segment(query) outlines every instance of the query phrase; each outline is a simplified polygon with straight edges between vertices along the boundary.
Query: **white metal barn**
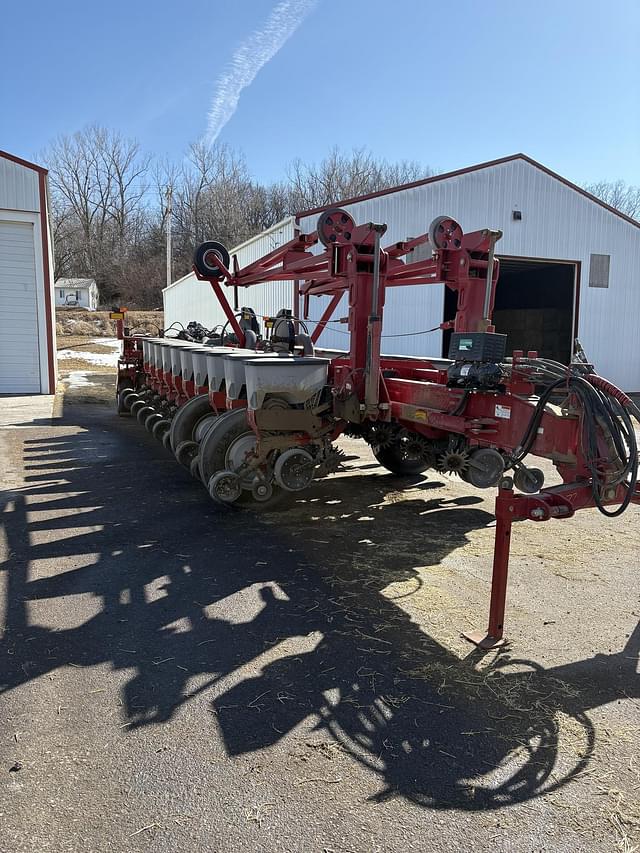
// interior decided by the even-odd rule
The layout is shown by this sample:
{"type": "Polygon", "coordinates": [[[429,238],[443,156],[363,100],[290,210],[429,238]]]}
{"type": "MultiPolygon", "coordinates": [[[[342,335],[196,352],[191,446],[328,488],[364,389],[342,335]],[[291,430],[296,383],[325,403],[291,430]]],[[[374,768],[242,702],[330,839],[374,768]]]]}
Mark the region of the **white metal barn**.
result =
{"type": "Polygon", "coordinates": [[[53,266],[48,217],[47,190],[47,170],[0,150],[0,394],[54,393],[56,382],[56,359],[55,320],[52,295],[53,266]]]}
{"type": "MultiPolygon", "coordinates": [[[[490,226],[504,231],[496,250],[501,263],[494,318],[497,331],[508,334],[508,349],[535,349],[545,356],[565,362],[571,357],[576,336],[599,372],[630,392],[640,392],[640,223],[622,214],[525,155],[519,154],[339,203],[360,223],[372,221],[389,225],[382,245],[425,233],[434,217],[445,214],[455,217],[467,232],[490,226]]],[[[454,316],[456,296],[441,284],[390,289],[387,293],[383,324],[384,353],[442,356],[447,353],[448,333],[425,331],[454,316]]],[[[210,288],[190,274],[164,290],[166,322],[198,319],[206,325],[225,321],[210,288]]],[[[320,210],[301,212],[236,248],[241,266],[291,239],[296,228],[308,233],[314,230],[320,210]]],[[[255,286],[237,296],[234,304],[252,306],[258,315],[275,313],[280,307],[293,307],[297,317],[303,308],[294,302],[294,283],[255,286]]],[[[330,348],[346,349],[346,326],[336,324],[323,332],[318,345],[330,348]]],[[[310,318],[318,320],[329,297],[311,299],[310,318]]],[[[336,319],[347,315],[346,299],[333,315],[336,319]]]]}

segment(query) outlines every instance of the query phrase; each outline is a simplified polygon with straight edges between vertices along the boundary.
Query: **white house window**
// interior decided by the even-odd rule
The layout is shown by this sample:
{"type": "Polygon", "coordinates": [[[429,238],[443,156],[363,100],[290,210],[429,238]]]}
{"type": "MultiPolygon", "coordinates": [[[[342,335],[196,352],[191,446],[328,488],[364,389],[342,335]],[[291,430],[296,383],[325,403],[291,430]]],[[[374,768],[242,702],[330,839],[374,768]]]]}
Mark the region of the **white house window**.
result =
{"type": "Polygon", "coordinates": [[[609,286],[610,255],[604,254],[590,254],[589,282],[589,287],[608,288],[609,286]]]}
{"type": "Polygon", "coordinates": [[[79,301],[80,299],[80,291],[78,290],[76,290],[76,300],[79,301]]]}
{"type": "Polygon", "coordinates": [[[59,292],[59,294],[60,298],[64,298],[64,290],[61,289],[59,292]]]}

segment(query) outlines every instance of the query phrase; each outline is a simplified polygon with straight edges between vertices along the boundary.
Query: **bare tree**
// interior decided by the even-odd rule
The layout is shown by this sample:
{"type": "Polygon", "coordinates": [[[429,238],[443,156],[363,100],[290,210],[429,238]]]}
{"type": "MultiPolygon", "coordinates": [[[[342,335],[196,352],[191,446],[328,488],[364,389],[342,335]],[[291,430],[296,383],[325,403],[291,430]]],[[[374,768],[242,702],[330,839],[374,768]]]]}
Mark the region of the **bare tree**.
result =
{"type": "Polygon", "coordinates": [[[218,239],[230,248],[273,225],[286,216],[309,207],[320,206],[427,176],[432,172],[412,162],[389,163],[360,148],[346,155],[335,148],[319,163],[307,164],[298,159],[290,166],[286,180],[265,185],[253,178],[242,154],[223,144],[210,148],[200,143],[191,144],[186,160],[178,165],[169,161],[153,162],[141,153],[137,143],[94,124],[73,135],[59,137],[42,156],[50,168],[51,203],[57,276],[93,276],[98,284],[103,305],[122,300],[132,307],[158,307],[165,278],[166,202],[167,187],[172,191],[173,270],[177,277],[190,271],[194,247],[205,239],[218,239]]]}
{"type": "Polygon", "coordinates": [[[615,181],[601,181],[585,184],[583,188],[606,203],[632,218],[640,219],[640,186],[628,185],[622,178],[615,181]]]}
{"type": "Polygon", "coordinates": [[[288,178],[291,208],[297,211],[338,202],[344,199],[373,192],[433,175],[433,170],[423,167],[412,161],[403,161],[393,164],[383,159],[377,159],[365,148],[355,149],[349,154],[343,153],[335,146],[326,157],[318,163],[306,163],[299,159],[293,161],[288,170],[288,178]]]}
{"type": "Polygon", "coordinates": [[[137,143],[96,125],[92,125],[70,136],[60,136],[43,155],[50,171],[50,183],[55,221],[57,275],[64,271],[96,278],[103,300],[108,300],[116,289],[114,279],[124,270],[129,249],[143,238],[145,213],[143,200],[147,190],[146,181],[150,159],[141,154],[137,143]]]}

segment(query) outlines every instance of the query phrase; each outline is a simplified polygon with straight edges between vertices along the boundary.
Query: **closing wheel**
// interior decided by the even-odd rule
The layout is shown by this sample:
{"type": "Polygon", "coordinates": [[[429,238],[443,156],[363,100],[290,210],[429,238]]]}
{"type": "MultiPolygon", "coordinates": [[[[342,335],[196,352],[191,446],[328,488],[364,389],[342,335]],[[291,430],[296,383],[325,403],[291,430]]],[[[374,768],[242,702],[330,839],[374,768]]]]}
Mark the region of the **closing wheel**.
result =
{"type": "Polygon", "coordinates": [[[126,391],[131,391],[131,389],[125,389],[117,391],[116,396],[116,402],[117,414],[121,416],[129,414],[129,407],[125,403],[125,397],[126,391]]]}
{"type": "Polygon", "coordinates": [[[130,408],[131,415],[135,417],[140,409],[148,405],[146,399],[139,398],[133,402],[130,408]]]}
{"type": "Polygon", "coordinates": [[[513,481],[515,488],[526,494],[533,494],[539,492],[544,484],[544,474],[542,470],[538,468],[528,468],[521,466],[514,472],[513,481]]]}
{"type": "Polygon", "coordinates": [[[230,261],[230,256],[226,247],[222,244],[216,241],[206,241],[198,246],[195,251],[193,260],[195,268],[202,276],[206,277],[221,278],[224,274],[218,265],[220,261],[226,269],[229,269],[230,261]]]}
{"type": "Polygon", "coordinates": [[[192,460],[196,455],[198,451],[198,446],[196,442],[188,440],[180,442],[175,451],[175,455],[178,462],[184,467],[189,468],[192,460]]]}
{"type": "Polygon", "coordinates": [[[163,439],[165,434],[167,434],[170,428],[170,421],[163,417],[158,421],[153,424],[152,430],[152,434],[156,439],[161,440],[163,439]]]}
{"type": "MultiPolygon", "coordinates": [[[[256,437],[247,424],[247,409],[237,409],[224,413],[216,419],[212,427],[208,431],[199,446],[198,457],[198,468],[201,481],[208,485],[214,475],[220,472],[236,472],[244,462],[247,456],[255,447],[256,437]]],[[[239,499],[243,504],[262,508],[273,507],[285,494],[280,488],[274,487],[270,498],[251,502],[251,493],[255,480],[255,472],[247,471],[246,475],[239,481],[242,493],[239,499]]]]}
{"type": "Polygon", "coordinates": [[[254,501],[261,503],[269,501],[273,495],[273,486],[265,480],[256,478],[253,483],[251,489],[251,494],[254,501]]]}
{"type": "Polygon", "coordinates": [[[163,447],[167,450],[171,452],[170,435],[170,430],[167,429],[162,436],[162,441],[163,447]]]}
{"type": "Polygon", "coordinates": [[[185,441],[193,441],[195,437],[195,432],[200,421],[215,414],[211,408],[207,394],[202,394],[191,399],[178,409],[171,423],[171,447],[175,453],[180,444],[185,441]]]}
{"type": "Polygon", "coordinates": [[[189,471],[192,477],[197,480],[200,480],[199,467],[199,459],[197,454],[191,460],[189,467],[189,471]]]}
{"type": "Polygon", "coordinates": [[[274,478],[281,487],[289,491],[301,491],[309,486],[314,476],[314,460],[308,452],[300,448],[291,448],[281,453],[274,466],[274,478]]]}
{"type": "Polygon", "coordinates": [[[323,244],[327,247],[334,244],[345,244],[350,242],[355,225],[353,218],[347,212],[342,209],[330,209],[323,212],[320,216],[317,223],[317,231],[318,237],[323,244]]]}
{"type": "Polygon", "coordinates": [[[231,471],[221,471],[211,477],[208,486],[208,490],[212,499],[218,503],[225,504],[231,504],[236,502],[240,497],[242,493],[242,488],[239,476],[231,471]]]}
{"type": "Polygon", "coordinates": [[[143,426],[146,420],[151,414],[155,414],[157,412],[152,406],[146,405],[145,406],[138,408],[135,414],[138,421],[143,426]]]}
{"type": "Polygon", "coordinates": [[[461,226],[453,218],[446,216],[440,216],[433,220],[429,228],[429,239],[431,244],[434,249],[459,249],[462,244],[463,232],[461,226]]]}
{"type": "Polygon", "coordinates": [[[380,464],[392,473],[402,476],[416,475],[424,472],[433,466],[433,458],[431,454],[426,452],[422,440],[416,440],[409,434],[400,438],[385,446],[371,447],[375,457],[380,464]]]}
{"type": "Polygon", "coordinates": [[[162,420],[163,420],[163,416],[158,412],[155,411],[147,417],[144,422],[145,429],[151,433],[153,432],[153,428],[155,424],[162,420]]]}
{"type": "Polygon", "coordinates": [[[503,456],[497,451],[491,448],[482,448],[471,452],[468,459],[466,468],[461,474],[462,479],[478,488],[490,488],[498,484],[504,472],[505,464],[503,456]]]}

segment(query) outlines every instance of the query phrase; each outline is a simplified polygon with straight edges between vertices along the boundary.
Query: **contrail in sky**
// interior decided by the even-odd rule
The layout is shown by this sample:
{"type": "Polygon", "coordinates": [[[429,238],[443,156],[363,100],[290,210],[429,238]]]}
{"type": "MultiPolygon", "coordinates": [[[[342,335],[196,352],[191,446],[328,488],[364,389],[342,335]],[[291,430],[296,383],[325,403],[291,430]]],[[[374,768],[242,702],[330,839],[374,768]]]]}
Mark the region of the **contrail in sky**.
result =
{"type": "Polygon", "coordinates": [[[224,127],[236,111],[242,90],[251,84],[264,65],[269,62],[296,30],[316,4],[317,0],[280,0],[271,13],[264,26],[250,34],[234,52],[231,62],[218,80],[208,117],[208,125],[204,140],[209,147],[213,144],[224,127]]]}

